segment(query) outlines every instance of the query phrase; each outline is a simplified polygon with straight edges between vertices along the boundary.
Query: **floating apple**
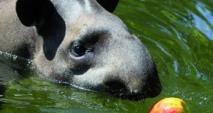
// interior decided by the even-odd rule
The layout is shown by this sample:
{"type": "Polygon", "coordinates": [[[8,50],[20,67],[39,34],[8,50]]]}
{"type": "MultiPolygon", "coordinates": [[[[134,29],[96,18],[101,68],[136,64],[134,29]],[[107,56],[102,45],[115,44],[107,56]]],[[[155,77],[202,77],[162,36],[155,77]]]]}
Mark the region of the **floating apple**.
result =
{"type": "Polygon", "coordinates": [[[155,103],[150,110],[149,113],[191,113],[185,102],[181,99],[173,97],[167,97],[169,98],[165,98],[155,103]]]}

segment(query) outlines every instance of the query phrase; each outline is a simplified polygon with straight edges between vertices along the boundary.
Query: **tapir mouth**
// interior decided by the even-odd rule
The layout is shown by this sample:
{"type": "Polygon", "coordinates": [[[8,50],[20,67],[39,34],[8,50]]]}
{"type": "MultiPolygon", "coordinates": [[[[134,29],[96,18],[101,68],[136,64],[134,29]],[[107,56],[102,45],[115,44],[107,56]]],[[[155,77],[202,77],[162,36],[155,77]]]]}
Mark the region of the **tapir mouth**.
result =
{"type": "Polygon", "coordinates": [[[127,87],[126,84],[125,86],[123,82],[122,84],[120,81],[109,81],[111,82],[106,82],[104,86],[107,92],[116,97],[128,100],[138,101],[139,100],[144,100],[147,96],[146,97],[146,92],[141,90],[135,90],[137,89],[130,91],[128,87],[127,89],[127,87]]]}
{"type": "MultiPolygon", "coordinates": [[[[109,92],[112,95],[116,97],[122,98],[123,99],[136,101],[143,100],[146,98],[151,98],[156,96],[161,92],[162,88],[157,78],[157,81],[154,81],[150,82],[149,79],[143,84],[139,85],[136,87],[134,87],[130,84],[128,84],[118,80],[111,80],[104,83],[104,87],[108,93],[109,92]]],[[[154,80],[153,78],[152,80],[154,80]]]]}
{"type": "Polygon", "coordinates": [[[142,100],[144,100],[146,98],[144,94],[142,92],[138,93],[130,92],[122,92],[124,93],[120,92],[121,93],[116,92],[118,93],[111,93],[113,96],[124,99],[129,100],[137,101],[142,100]]]}
{"type": "MultiPolygon", "coordinates": [[[[123,99],[128,100],[134,101],[145,100],[146,96],[147,98],[146,93],[142,92],[131,92],[129,91],[125,88],[117,90],[109,90],[108,87],[106,91],[106,89],[104,90],[103,91],[104,92],[107,93],[108,93],[113,96],[119,98],[123,99]]],[[[75,88],[91,92],[102,92],[101,91],[97,91],[97,88],[96,90],[94,89],[89,89],[84,87],[80,87],[73,84],[68,84],[72,86],[72,87],[76,87],[75,88]]]]}

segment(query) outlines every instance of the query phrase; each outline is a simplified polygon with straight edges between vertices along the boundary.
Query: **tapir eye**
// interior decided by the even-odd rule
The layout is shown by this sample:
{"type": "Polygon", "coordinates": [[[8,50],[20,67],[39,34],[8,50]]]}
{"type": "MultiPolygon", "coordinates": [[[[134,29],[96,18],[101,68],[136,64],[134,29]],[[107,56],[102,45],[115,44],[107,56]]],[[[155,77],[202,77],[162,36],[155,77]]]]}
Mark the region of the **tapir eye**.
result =
{"type": "Polygon", "coordinates": [[[77,57],[83,56],[85,53],[87,49],[86,50],[86,46],[85,48],[82,44],[78,43],[73,43],[71,49],[71,54],[72,54],[77,57]]]}

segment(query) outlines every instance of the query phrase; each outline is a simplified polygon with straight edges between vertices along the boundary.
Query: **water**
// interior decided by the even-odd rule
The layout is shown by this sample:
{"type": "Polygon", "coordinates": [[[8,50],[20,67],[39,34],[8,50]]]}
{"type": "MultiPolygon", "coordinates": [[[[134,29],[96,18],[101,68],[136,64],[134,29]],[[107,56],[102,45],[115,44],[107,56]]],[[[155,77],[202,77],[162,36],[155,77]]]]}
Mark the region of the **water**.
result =
{"type": "Polygon", "coordinates": [[[213,81],[212,83],[213,76],[212,72],[213,62],[213,42],[213,17],[212,8],[213,2],[209,0],[200,1],[190,0],[180,2],[168,0],[161,1],[153,0],[146,0],[140,1],[138,0],[133,3],[128,1],[122,1],[121,7],[117,14],[122,17],[125,21],[141,39],[148,48],[155,60],[157,64],[158,69],[160,76],[164,89],[159,98],[171,96],[175,96],[184,99],[187,103],[193,112],[205,113],[209,113],[213,112],[211,107],[213,92],[211,89],[213,88],[213,81]],[[131,9],[122,12],[122,8],[126,8],[124,7],[129,7],[125,9],[131,9]]]}
{"type": "Polygon", "coordinates": [[[161,1],[155,0],[121,0],[119,5],[114,13],[120,17],[127,25],[141,40],[146,46],[155,60],[161,80],[163,88],[162,92],[158,97],[150,99],[146,99],[145,102],[140,101],[136,102],[132,101],[118,99],[110,95],[94,92],[89,92],[49,82],[41,78],[34,72],[28,69],[25,61],[19,60],[13,56],[8,59],[0,57],[0,88],[0,105],[1,109],[0,112],[11,112],[22,113],[26,112],[36,113],[41,112],[58,113],[56,112],[65,113],[72,112],[83,113],[108,112],[147,113],[152,104],[161,98],[175,96],[183,99],[187,104],[193,113],[212,113],[213,89],[213,29],[213,1],[209,0],[204,0],[200,1],[194,0],[183,0],[178,2],[173,0],[165,0],[161,1]],[[5,94],[1,93],[5,89],[5,94]]]}

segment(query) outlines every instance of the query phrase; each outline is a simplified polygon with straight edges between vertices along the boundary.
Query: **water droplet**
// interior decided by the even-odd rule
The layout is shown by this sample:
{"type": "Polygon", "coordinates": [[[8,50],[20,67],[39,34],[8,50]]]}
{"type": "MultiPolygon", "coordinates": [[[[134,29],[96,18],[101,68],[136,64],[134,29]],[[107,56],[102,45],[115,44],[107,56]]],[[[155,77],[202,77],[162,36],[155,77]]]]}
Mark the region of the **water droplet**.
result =
{"type": "Polygon", "coordinates": [[[14,60],[12,61],[16,61],[17,57],[16,55],[13,55],[12,59],[14,60]]]}

